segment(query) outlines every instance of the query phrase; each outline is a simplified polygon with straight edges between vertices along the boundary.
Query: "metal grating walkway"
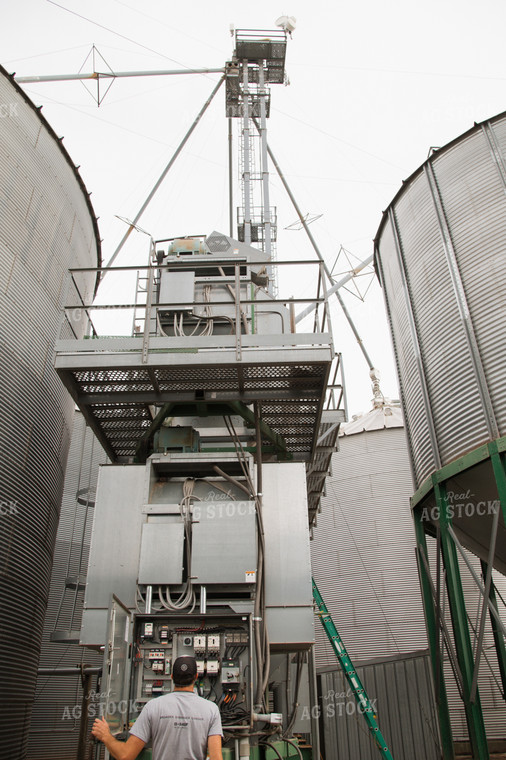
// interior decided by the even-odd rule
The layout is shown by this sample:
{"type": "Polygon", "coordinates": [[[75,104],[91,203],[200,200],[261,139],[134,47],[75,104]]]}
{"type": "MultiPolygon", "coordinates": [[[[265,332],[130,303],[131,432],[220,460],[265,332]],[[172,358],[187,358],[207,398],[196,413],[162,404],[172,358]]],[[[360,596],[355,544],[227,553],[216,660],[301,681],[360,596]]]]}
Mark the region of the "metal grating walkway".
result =
{"type": "Polygon", "coordinates": [[[280,346],[278,351],[271,345],[268,350],[243,348],[240,361],[234,351],[209,351],[196,349],[190,352],[150,349],[144,363],[139,339],[118,339],[116,351],[112,339],[99,339],[83,341],[60,341],[56,347],[56,369],[90,426],[113,461],[133,457],[140,439],[150,426],[159,405],[172,402],[200,404],[208,407],[233,401],[249,404],[257,401],[262,403],[262,420],[285,440],[288,452],[298,461],[308,461],[314,452],[332,358],[330,346],[322,342],[312,346],[280,346]]]}

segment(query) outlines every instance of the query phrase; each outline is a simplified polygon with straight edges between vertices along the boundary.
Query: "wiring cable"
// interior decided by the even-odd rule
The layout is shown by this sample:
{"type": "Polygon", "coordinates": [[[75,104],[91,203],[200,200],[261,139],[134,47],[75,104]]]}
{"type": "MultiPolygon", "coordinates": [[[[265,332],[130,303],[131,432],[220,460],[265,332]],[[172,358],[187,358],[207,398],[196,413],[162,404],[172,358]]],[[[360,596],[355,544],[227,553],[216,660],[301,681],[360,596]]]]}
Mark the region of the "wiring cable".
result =
{"type": "MultiPolygon", "coordinates": [[[[283,736],[291,735],[296,718],[299,705],[298,700],[302,675],[302,666],[305,659],[305,653],[298,652],[297,655],[297,664],[295,682],[293,704],[292,711],[288,719],[286,730],[283,732],[283,736]]],[[[290,663],[288,663],[288,667],[290,667],[290,663]]]]}
{"type": "Polygon", "coordinates": [[[187,478],[183,483],[183,496],[179,504],[181,516],[184,524],[185,546],[185,554],[187,578],[180,596],[175,600],[172,599],[169,586],[167,585],[164,591],[160,585],[158,589],[160,601],[165,608],[173,612],[180,611],[190,608],[188,612],[192,613],[196,604],[196,597],[192,582],[191,571],[191,529],[192,519],[191,508],[193,499],[200,499],[193,494],[195,486],[195,479],[191,478],[187,478]]]}
{"type": "Polygon", "coordinates": [[[280,737],[280,740],[287,743],[295,748],[299,757],[299,760],[304,760],[302,753],[297,743],[285,737],[280,737]]]}

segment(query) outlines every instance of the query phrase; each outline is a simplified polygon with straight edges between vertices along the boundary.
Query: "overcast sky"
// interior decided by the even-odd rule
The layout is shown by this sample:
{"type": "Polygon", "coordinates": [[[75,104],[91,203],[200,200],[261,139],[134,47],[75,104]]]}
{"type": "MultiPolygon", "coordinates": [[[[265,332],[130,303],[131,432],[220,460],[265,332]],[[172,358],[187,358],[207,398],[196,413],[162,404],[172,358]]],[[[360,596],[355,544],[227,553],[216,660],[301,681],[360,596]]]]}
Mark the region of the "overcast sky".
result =
{"type": "MultiPolygon", "coordinates": [[[[277,6],[271,2],[180,2],[104,0],[60,0],[21,0],[3,5],[0,33],[1,64],[18,75],[78,72],[94,43],[111,69],[119,71],[223,66],[234,48],[228,28],[272,29],[279,14],[295,15],[298,23],[286,55],[290,86],[273,85],[268,140],[304,213],[322,216],[310,226],[328,263],[338,276],[350,267],[346,260],[335,260],[342,245],[358,261],[370,256],[381,215],[405,179],[424,161],[431,146],[442,146],[478,122],[505,110],[504,32],[506,13],[502,0],[424,2],[364,0],[360,3],[294,2],[277,6]]],[[[99,109],[80,82],[28,85],[24,88],[60,136],[88,187],[99,222],[105,261],[109,258],[127,228],[116,216],[132,219],[218,79],[218,75],[116,80],[99,109]]],[[[139,225],[156,238],[209,233],[215,228],[228,234],[227,135],[223,92],[219,93],[139,225]]],[[[347,292],[343,294],[372,359],[383,375],[383,393],[397,398],[398,392],[381,291],[377,282],[363,277],[358,287],[369,290],[364,303],[347,292]]],[[[336,303],[333,307],[335,347],[344,354],[351,414],[369,409],[371,394],[368,369],[336,303]]],[[[278,255],[281,260],[315,258],[303,231],[285,230],[297,217],[274,172],[271,177],[271,203],[278,208],[278,255]]],[[[134,232],[116,264],[145,264],[147,255],[147,236],[134,232]]],[[[280,276],[280,292],[308,298],[314,285],[305,278],[283,284],[280,276]]],[[[102,299],[117,298],[117,293],[105,281],[102,299]]]]}

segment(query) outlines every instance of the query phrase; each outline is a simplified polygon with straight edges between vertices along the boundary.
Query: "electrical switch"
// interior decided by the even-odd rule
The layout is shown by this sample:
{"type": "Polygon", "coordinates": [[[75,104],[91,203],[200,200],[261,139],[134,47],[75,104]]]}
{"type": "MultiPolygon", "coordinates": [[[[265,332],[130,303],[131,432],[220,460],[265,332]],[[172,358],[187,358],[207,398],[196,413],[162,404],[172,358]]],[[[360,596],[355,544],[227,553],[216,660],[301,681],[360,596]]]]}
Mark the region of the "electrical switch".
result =
{"type": "Polygon", "coordinates": [[[209,660],[208,658],[206,665],[207,675],[211,676],[216,675],[218,674],[219,670],[219,661],[217,660],[209,660]]]}
{"type": "Polygon", "coordinates": [[[220,650],[220,635],[207,635],[207,648],[208,654],[219,654],[220,650]]]}
{"type": "Polygon", "coordinates": [[[195,655],[204,655],[206,651],[206,636],[204,635],[194,636],[193,643],[195,655]]]}

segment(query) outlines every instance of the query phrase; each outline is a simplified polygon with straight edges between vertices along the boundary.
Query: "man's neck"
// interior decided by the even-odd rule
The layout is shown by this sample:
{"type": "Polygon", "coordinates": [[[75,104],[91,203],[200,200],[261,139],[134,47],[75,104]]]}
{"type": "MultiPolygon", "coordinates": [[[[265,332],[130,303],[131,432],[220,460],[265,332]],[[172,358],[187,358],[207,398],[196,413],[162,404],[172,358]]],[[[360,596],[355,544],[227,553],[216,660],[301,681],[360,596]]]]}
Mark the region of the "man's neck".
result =
{"type": "Polygon", "coordinates": [[[191,684],[187,686],[176,686],[174,687],[174,691],[178,691],[179,692],[183,691],[188,692],[193,692],[194,690],[194,683],[191,684]]]}

